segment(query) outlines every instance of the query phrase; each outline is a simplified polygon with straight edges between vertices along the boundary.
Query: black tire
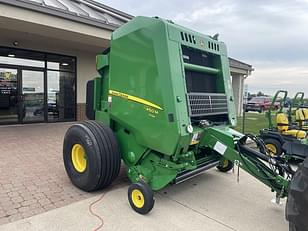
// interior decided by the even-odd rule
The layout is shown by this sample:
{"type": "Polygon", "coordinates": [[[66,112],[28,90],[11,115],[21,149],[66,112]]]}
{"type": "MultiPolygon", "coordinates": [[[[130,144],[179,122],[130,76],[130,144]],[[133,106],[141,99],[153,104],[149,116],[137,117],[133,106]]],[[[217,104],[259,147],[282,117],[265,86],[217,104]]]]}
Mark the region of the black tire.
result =
{"type": "Polygon", "coordinates": [[[128,198],[130,205],[137,213],[142,214],[146,214],[150,212],[154,206],[155,201],[153,192],[149,185],[143,182],[137,182],[139,183],[135,183],[131,184],[128,190],[128,198]],[[137,190],[137,193],[141,194],[137,199],[137,203],[136,201],[136,197],[134,200],[134,191],[137,190]],[[141,204],[138,204],[138,200],[140,201],[142,200],[141,204]]]}
{"type": "Polygon", "coordinates": [[[270,152],[271,155],[276,156],[280,156],[282,153],[282,145],[279,140],[271,138],[267,138],[263,140],[267,148],[270,152]],[[270,146],[268,145],[273,145],[275,148],[276,152],[268,147],[270,146]]]}
{"type": "Polygon", "coordinates": [[[290,185],[287,202],[286,207],[286,219],[290,222],[289,229],[291,231],[308,231],[308,174],[308,158],[306,158],[304,162],[300,165],[291,182],[290,185]]]}
{"type": "Polygon", "coordinates": [[[225,159],[224,160],[223,159],[217,167],[218,170],[222,172],[227,172],[233,169],[234,165],[234,163],[229,160],[225,159]]]}
{"type": "Polygon", "coordinates": [[[116,139],[111,129],[98,122],[92,121],[87,121],[76,124],[69,128],[65,135],[63,147],[63,158],[66,171],[70,179],[75,186],[87,192],[94,191],[105,188],[111,184],[119,174],[121,162],[121,157],[116,139]],[[75,145],[82,145],[86,158],[86,167],[84,171],[80,172],[74,166],[72,158],[72,150],[75,145]]]}

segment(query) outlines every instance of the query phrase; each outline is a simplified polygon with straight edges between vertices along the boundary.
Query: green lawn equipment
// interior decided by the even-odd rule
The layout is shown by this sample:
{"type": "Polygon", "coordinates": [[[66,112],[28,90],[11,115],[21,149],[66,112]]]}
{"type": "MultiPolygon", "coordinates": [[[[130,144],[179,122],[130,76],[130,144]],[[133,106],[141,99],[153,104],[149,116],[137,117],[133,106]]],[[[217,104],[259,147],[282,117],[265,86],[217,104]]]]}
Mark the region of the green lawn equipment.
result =
{"type": "MultiPolygon", "coordinates": [[[[308,212],[307,190],[308,186],[308,162],[301,166],[296,174],[292,172],[284,159],[272,156],[265,151],[256,151],[245,144],[249,137],[229,128],[236,125],[235,105],[230,78],[229,63],[225,44],[212,37],[204,35],[159,18],[137,17],[113,32],[110,48],[97,56],[97,69],[100,76],[87,83],[87,117],[92,120],[78,123],[69,128],[64,139],[63,152],[65,168],[73,184],[84,191],[95,191],[109,186],[118,175],[122,159],[127,168],[127,175],[132,183],[128,190],[128,199],[132,209],[141,214],[147,214],[154,206],[153,192],[161,189],[172,183],[180,183],[197,175],[208,169],[215,167],[224,172],[232,169],[234,163],[262,182],[275,192],[278,199],[291,195],[287,205],[287,217],[294,230],[303,230],[308,212]],[[291,181],[293,174],[296,181],[291,181]],[[302,193],[298,193],[299,186],[302,193]]],[[[265,148],[257,137],[250,137],[264,150],[265,148]]]]}
{"type": "Polygon", "coordinates": [[[288,108],[286,112],[283,111],[285,108],[287,97],[287,91],[279,90],[275,95],[272,102],[271,106],[266,114],[269,124],[269,128],[260,130],[260,137],[264,142],[270,153],[273,155],[281,156],[283,154],[283,158],[291,162],[296,164],[300,163],[306,158],[308,150],[308,141],[306,137],[307,135],[306,131],[302,130],[297,122],[292,122],[292,112],[293,108],[297,108],[294,114],[299,114],[299,107],[294,105],[298,103],[302,104],[303,99],[304,95],[302,92],[298,92],[295,96],[288,108]],[[273,109],[277,103],[278,98],[280,102],[280,106],[278,110],[274,112],[276,121],[274,126],[272,118],[273,109]]]}
{"type": "Polygon", "coordinates": [[[304,93],[302,92],[297,92],[295,96],[290,105],[289,112],[289,120],[292,121],[292,115],[295,115],[295,121],[300,129],[306,131],[308,130],[308,109],[306,105],[305,107],[304,100],[304,93]]]}
{"type": "Polygon", "coordinates": [[[292,123],[293,119],[293,115],[295,115],[297,123],[298,122],[300,115],[296,115],[299,109],[301,108],[304,103],[304,92],[297,92],[289,105],[288,116],[289,121],[292,123]]]}

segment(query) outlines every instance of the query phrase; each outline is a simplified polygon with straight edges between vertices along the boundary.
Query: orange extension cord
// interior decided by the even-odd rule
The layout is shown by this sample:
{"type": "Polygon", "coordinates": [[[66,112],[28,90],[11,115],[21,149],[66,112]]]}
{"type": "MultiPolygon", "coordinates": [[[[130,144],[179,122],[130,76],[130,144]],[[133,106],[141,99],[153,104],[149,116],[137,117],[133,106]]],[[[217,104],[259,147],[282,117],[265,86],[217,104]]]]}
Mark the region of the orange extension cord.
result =
{"type": "Polygon", "coordinates": [[[100,225],[93,229],[93,231],[97,231],[103,227],[104,225],[104,221],[102,217],[97,213],[96,214],[93,210],[93,206],[101,201],[102,201],[102,200],[106,194],[108,192],[103,193],[97,200],[96,200],[92,202],[89,206],[89,210],[90,214],[94,216],[99,219],[101,223],[100,224],[100,225]]]}

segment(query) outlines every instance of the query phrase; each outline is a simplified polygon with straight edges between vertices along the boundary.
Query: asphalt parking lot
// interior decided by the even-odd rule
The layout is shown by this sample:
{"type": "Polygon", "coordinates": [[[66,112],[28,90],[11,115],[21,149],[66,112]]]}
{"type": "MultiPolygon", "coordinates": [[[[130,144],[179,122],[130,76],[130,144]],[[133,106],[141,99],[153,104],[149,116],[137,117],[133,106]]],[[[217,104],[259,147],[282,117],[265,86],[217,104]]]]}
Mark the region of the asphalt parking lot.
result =
{"type": "MultiPolygon", "coordinates": [[[[255,231],[288,231],[288,225],[284,217],[284,205],[280,206],[270,203],[274,196],[268,188],[244,172],[240,171],[240,180],[238,184],[236,174],[232,172],[225,174],[213,169],[179,185],[172,185],[155,194],[156,200],[155,206],[152,212],[146,216],[142,216],[133,212],[127,201],[127,189],[129,184],[123,171],[115,184],[98,203],[94,204],[92,208],[97,215],[103,218],[104,224],[102,230],[201,230],[218,231],[222,230],[255,231]]],[[[12,230],[92,230],[101,224],[99,219],[89,212],[89,206],[102,195],[105,191],[93,194],[85,193],[72,186],[67,177],[62,164],[62,141],[65,131],[71,124],[51,124],[47,125],[32,125],[1,128],[0,133],[0,139],[7,141],[2,143],[1,152],[3,158],[0,162],[0,211],[1,231],[12,230]],[[43,130],[41,126],[45,126],[43,130]]]]}

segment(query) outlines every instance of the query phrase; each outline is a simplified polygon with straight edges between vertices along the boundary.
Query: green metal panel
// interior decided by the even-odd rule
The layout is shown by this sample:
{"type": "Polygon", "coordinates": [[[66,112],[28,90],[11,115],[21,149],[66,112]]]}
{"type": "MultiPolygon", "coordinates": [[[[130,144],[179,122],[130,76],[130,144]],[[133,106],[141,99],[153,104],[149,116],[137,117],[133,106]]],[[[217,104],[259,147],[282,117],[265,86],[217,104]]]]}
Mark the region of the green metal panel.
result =
{"type": "MultiPolygon", "coordinates": [[[[231,126],[234,127],[236,126],[237,122],[237,116],[235,106],[235,102],[232,85],[231,82],[229,65],[228,56],[224,54],[224,55],[221,56],[221,67],[222,73],[221,71],[221,76],[223,79],[224,91],[227,96],[229,121],[231,126]]],[[[226,46],[222,43],[223,45],[221,46],[226,46]]],[[[226,50],[226,47],[225,49],[222,50],[226,50]]]]}
{"type": "Polygon", "coordinates": [[[214,68],[206,67],[192,64],[184,63],[184,65],[185,69],[186,69],[194,71],[206,73],[215,74],[219,73],[219,70],[214,68]]]}
{"type": "Polygon", "coordinates": [[[152,20],[145,18],[140,18],[147,26],[142,25],[138,28],[138,24],[127,24],[114,33],[111,43],[110,64],[110,84],[109,89],[117,93],[111,94],[112,100],[110,115],[112,119],[119,123],[133,135],[139,144],[150,148],[156,151],[169,155],[174,153],[179,138],[177,122],[168,122],[168,114],[174,114],[175,110],[171,79],[164,76],[170,76],[170,67],[168,57],[165,56],[168,45],[164,28],[164,23],[159,20],[152,20]],[[137,26],[133,32],[122,36],[118,36],[124,30],[130,30],[130,26],[137,26]],[[165,89],[169,89],[167,93],[165,89]],[[156,107],[150,106],[154,104],[156,107]]]}
{"type": "Polygon", "coordinates": [[[224,127],[213,127],[205,130],[205,135],[203,141],[203,143],[223,156],[223,158],[227,159],[235,163],[240,167],[260,181],[271,188],[272,190],[276,192],[282,197],[287,196],[289,185],[289,181],[271,169],[267,165],[260,161],[256,157],[252,159],[247,157],[246,155],[242,155],[236,150],[234,146],[233,139],[234,133],[232,129],[228,129],[224,127]]]}
{"type": "MultiPolygon", "coordinates": [[[[215,163],[223,157],[235,161],[241,156],[235,149],[235,142],[243,135],[229,128],[236,125],[236,119],[234,99],[231,84],[228,58],[225,44],[210,37],[177,25],[171,22],[157,18],[137,17],[130,22],[117,29],[112,36],[110,53],[97,56],[97,68],[102,78],[95,81],[95,100],[96,120],[102,121],[110,126],[116,134],[119,143],[123,161],[128,167],[128,177],[133,182],[144,180],[155,190],[163,188],[177,177],[195,170],[208,163],[215,163]],[[205,74],[203,78],[208,78],[208,83],[214,85],[206,91],[202,91],[202,85],[200,96],[206,96],[208,92],[214,97],[222,95],[226,98],[227,112],[221,117],[220,125],[202,126],[203,118],[196,123],[191,111],[190,93],[187,84],[187,71],[198,73],[191,78],[200,78],[200,75],[205,74]],[[211,58],[208,65],[203,63],[188,63],[183,52],[188,48],[195,54],[199,52],[211,58]],[[222,142],[227,151],[225,156],[216,152],[214,147],[216,142],[222,142]]],[[[255,164],[249,162],[253,169],[257,168],[255,164]]],[[[253,171],[257,178],[262,176],[253,171]]],[[[207,99],[211,103],[211,96],[207,99]]],[[[279,187],[273,190],[279,191],[279,187]]]]}
{"type": "Polygon", "coordinates": [[[96,67],[99,73],[102,74],[103,74],[104,69],[108,67],[109,65],[109,55],[104,55],[100,54],[96,56],[96,67]]]}

